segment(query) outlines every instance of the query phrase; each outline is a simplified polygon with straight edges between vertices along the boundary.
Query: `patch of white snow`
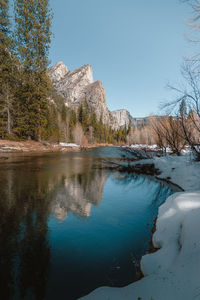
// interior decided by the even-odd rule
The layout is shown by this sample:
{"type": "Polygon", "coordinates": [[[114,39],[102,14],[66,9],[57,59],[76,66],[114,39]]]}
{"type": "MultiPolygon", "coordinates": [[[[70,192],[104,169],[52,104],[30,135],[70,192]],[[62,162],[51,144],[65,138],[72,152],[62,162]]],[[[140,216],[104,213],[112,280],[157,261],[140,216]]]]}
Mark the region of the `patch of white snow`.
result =
{"type": "Polygon", "coordinates": [[[63,147],[79,147],[77,144],[73,143],[68,143],[60,142],[59,144],[63,147]]]}

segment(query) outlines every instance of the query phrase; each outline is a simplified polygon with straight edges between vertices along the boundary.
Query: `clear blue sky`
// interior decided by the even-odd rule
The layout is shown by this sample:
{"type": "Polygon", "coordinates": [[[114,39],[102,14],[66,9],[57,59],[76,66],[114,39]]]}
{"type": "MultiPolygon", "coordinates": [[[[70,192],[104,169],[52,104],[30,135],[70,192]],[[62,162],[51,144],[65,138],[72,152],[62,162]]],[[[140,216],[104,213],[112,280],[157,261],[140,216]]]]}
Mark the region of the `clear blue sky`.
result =
{"type": "Polygon", "coordinates": [[[73,70],[85,64],[89,64],[93,66],[94,80],[101,80],[106,90],[108,109],[113,110],[123,108],[129,110],[134,117],[146,116],[152,113],[158,113],[158,107],[160,102],[169,98],[171,94],[165,87],[168,82],[173,84],[180,81],[180,66],[184,57],[190,54],[191,48],[185,36],[187,32],[187,20],[191,13],[189,7],[185,4],[181,4],[179,0],[66,0],[49,0],[54,13],[53,28],[54,36],[50,53],[51,66],[59,61],[63,61],[69,69],[73,70]]]}

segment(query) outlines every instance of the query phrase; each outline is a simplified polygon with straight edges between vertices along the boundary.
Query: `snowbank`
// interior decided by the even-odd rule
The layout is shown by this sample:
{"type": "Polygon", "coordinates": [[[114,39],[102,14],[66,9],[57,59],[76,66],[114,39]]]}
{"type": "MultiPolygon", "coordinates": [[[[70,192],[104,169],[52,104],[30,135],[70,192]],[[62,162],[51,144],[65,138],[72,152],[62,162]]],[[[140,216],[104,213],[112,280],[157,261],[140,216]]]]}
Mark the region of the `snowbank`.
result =
{"type": "Polygon", "coordinates": [[[159,177],[162,178],[170,178],[170,182],[171,181],[177,184],[182,187],[185,191],[191,191],[200,190],[200,162],[196,162],[193,160],[191,152],[179,157],[173,156],[159,157],[155,157],[152,162],[154,162],[156,168],[160,169],[162,173],[159,177]]]}
{"type": "MultiPolygon", "coordinates": [[[[200,163],[194,162],[190,159],[190,155],[188,154],[181,157],[170,157],[154,158],[153,161],[158,168],[162,171],[161,178],[171,177],[171,181],[183,187],[187,192],[183,193],[177,193],[169,197],[159,210],[156,233],[153,236],[153,245],[160,250],[152,254],[145,255],[142,259],[141,264],[141,268],[145,276],[144,278],[123,288],[113,288],[105,287],[99,288],[87,296],[81,299],[96,300],[101,300],[105,299],[116,300],[128,299],[135,300],[185,300],[200,299],[200,285],[199,281],[200,275],[200,235],[199,231],[200,225],[200,163]]],[[[147,159],[143,162],[147,163],[147,159]]]]}
{"type": "MultiPolygon", "coordinates": [[[[122,146],[122,148],[129,148],[130,152],[132,150],[142,150],[147,151],[158,152],[158,151],[162,152],[162,149],[156,144],[151,145],[145,144],[133,144],[129,146],[129,145],[122,146]]],[[[168,154],[172,153],[171,149],[168,146],[165,150],[168,154]]],[[[188,147],[181,151],[184,153],[191,151],[191,149],[188,149],[188,147]]]]}
{"type": "Polygon", "coordinates": [[[59,145],[61,145],[63,147],[80,147],[76,144],[72,143],[68,143],[60,142],[59,145]]]}
{"type": "MultiPolygon", "coordinates": [[[[184,191],[191,191],[200,190],[200,162],[195,162],[191,152],[187,152],[183,155],[178,157],[176,156],[169,156],[169,155],[161,157],[154,157],[150,159],[140,160],[139,163],[142,164],[150,164],[154,163],[156,168],[157,168],[161,171],[161,175],[157,177],[163,179],[168,179],[172,182],[178,185],[184,189],[184,191]]],[[[131,163],[134,164],[138,164],[139,161],[131,163]]]]}
{"type": "Polygon", "coordinates": [[[0,150],[6,150],[4,151],[9,150],[21,150],[21,148],[20,147],[6,146],[2,146],[1,148],[0,146],[0,150]]]}
{"type": "Polygon", "coordinates": [[[142,144],[134,144],[130,146],[130,148],[137,149],[144,149],[142,148],[153,150],[158,150],[159,148],[156,144],[152,145],[142,144]]]}

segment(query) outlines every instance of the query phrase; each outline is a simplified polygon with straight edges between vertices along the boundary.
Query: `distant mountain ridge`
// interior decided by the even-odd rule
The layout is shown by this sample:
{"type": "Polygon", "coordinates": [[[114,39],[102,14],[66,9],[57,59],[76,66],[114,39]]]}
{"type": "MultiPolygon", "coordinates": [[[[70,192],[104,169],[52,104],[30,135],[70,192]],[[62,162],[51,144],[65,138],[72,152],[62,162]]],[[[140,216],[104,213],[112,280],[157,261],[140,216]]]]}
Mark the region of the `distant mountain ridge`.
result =
{"type": "Polygon", "coordinates": [[[54,88],[57,93],[61,95],[65,98],[65,105],[72,108],[77,108],[87,99],[89,105],[93,108],[98,120],[102,120],[103,123],[108,125],[116,130],[122,127],[128,127],[130,123],[133,127],[137,127],[137,119],[133,118],[127,110],[123,109],[110,112],[107,106],[105,89],[103,85],[100,81],[94,81],[92,67],[89,65],[85,65],[73,71],[69,71],[65,64],[62,62],[58,62],[57,64],[49,69],[49,75],[52,82],[54,88]]]}

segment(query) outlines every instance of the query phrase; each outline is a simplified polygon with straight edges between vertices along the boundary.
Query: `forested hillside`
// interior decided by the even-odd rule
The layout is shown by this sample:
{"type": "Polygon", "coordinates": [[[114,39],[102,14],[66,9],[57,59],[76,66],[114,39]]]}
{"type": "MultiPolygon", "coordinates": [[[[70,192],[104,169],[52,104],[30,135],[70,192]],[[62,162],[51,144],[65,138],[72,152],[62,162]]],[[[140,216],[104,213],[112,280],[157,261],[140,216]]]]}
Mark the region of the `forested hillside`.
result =
{"type": "Polygon", "coordinates": [[[0,139],[29,139],[38,141],[45,140],[56,142],[63,141],[76,142],[80,144],[100,142],[117,143],[125,141],[128,132],[128,128],[121,128],[117,130],[113,130],[110,126],[103,123],[102,119],[97,117],[94,111],[88,104],[87,97],[84,102],[76,109],[65,106],[65,100],[62,96],[57,94],[53,87],[48,74],[48,68],[49,62],[48,57],[52,34],[51,29],[52,17],[53,15],[48,0],[14,0],[14,19],[12,23],[9,13],[10,0],[1,0],[0,3],[0,103],[0,139]]]}

